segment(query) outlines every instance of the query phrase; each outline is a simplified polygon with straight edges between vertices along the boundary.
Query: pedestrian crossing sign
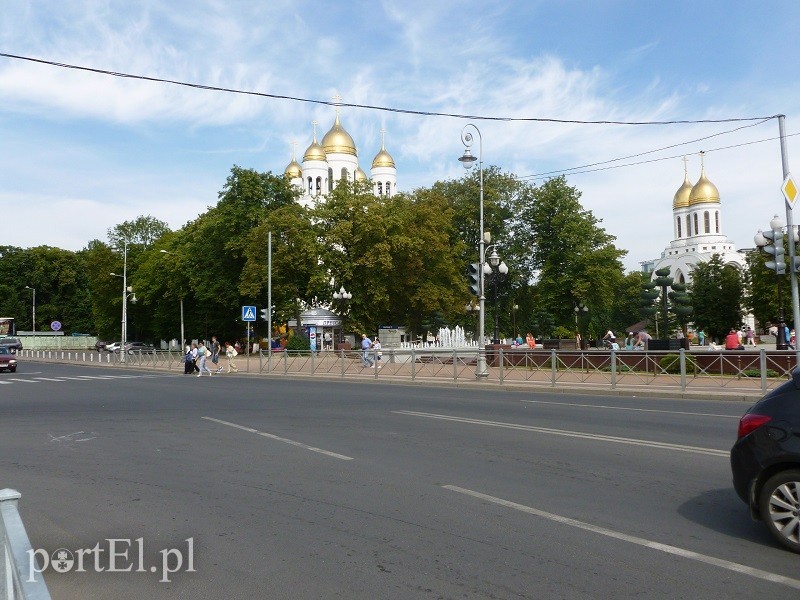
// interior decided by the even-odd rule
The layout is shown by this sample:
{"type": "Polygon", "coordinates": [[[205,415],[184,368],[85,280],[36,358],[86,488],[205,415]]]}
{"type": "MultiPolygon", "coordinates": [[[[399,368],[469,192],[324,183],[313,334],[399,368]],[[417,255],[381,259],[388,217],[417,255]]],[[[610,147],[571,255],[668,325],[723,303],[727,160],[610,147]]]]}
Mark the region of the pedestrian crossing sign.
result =
{"type": "Polygon", "coordinates": [[[246,322],[252,322],[256,321],[256,306],[242,306],[242,320],[246,322]]]}

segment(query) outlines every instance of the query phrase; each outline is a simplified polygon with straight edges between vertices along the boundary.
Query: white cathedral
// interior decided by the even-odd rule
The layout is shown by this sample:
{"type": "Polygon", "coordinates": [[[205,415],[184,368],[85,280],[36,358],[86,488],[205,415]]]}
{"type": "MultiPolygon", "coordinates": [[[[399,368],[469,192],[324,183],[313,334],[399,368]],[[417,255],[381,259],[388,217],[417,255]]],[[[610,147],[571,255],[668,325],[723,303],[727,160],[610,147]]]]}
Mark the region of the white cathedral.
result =
{"type": "Polygon", "coordinates": [[[301,166],[296,159],[293,152],[292,159],[284,172],[294,186],[301,191],[300,203],[308,208],[316,201],[324,199],[336,186],[339,181],[371,181],[374,195],[390,197],[397,192],[397,170],[393,159],[385,147],[385,131],[382,129],[382,145],[372,162],[369,179],[359,165],[357,149],[353,139],[341,124],[337,106],[335,121],[331,128],[322,139],[321,143],[317,142],[316,121],[313,122],[313,140],[304,153],[301,166]]]}
{"type": "Polygon", "coordinates": [[[746,263],[744,255],[736,250],[735,246],[722,232],[721,204],[718,188],[706,177],[702,151],[700,179],[693,185],[688,177],[688,168],[684,159],[685,180],[673,197],[673,218],[674,238],[662,253],[661,258],[641,263],[643,272],[652,273],[659,269],[669,267],[671,277],[677,282],[690,284],[694,267],[699,263],[709,261],[714,254],[720,254],[724,264],[735,266],[741,270],[745,268],[746,263]]]}

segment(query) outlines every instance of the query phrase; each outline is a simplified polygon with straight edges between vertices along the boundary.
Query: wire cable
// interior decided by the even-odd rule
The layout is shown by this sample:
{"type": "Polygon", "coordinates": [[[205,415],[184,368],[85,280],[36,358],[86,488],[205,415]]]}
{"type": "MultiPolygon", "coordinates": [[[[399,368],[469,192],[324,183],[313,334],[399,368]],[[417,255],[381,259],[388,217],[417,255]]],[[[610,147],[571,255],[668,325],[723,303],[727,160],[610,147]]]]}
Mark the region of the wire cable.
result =
{"type": "Polygon", "coordinates": [[[107,70],[5,53],[0,53],[2,57],[52,66],[60,68],[89,72],[121,78],[162,83],[204,90],[246,95],[337,107],[346,107],[420,116],[434,116],[473,120],[512,122],[533,122],[571,124],[620,125],[663,125],[762,121],[776,118],[780,115],[718,119],[648,121],[584,120],[535,117],[505,117],[434,112],[395,108],[382,106],[310,99],[295,96],[275,94],[199,84],[167,79],[107,70]]]}

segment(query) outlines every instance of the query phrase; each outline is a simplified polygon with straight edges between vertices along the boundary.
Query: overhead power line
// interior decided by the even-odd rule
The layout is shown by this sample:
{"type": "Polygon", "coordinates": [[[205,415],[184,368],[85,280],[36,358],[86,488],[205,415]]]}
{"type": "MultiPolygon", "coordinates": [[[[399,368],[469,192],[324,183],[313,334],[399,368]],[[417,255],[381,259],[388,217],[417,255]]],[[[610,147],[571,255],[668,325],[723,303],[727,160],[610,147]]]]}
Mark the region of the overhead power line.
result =
{"type": "Polygon", "coordinates": [[[204,90],[246,95],[330,106],[339,106],[421,116],[435,116],[474,120],[512,122],[531,122],[573,124],[618,125],[634,125],[638,126],[653,125],[720,123],[762,121],[775,118],[779,115],[717,119],[645,121],[588,120],[535,117],[506,117],[411,110],[374,105],[347,103],[312,99],[293,96],[205,85],[181,81],[113,71],[5,53],[0,53],[2,57],[52,66],[60,68],[77,70],[121,78],[163,83],[204,90]]]}

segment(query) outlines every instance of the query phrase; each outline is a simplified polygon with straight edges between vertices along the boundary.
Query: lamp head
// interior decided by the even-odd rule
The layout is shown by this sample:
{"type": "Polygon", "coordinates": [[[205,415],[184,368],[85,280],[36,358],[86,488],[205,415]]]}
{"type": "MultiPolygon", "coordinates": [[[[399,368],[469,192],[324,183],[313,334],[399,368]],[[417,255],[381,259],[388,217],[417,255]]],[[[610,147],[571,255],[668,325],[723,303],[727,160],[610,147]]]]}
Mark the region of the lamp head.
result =
{"type": "Polygon", "coordinates": [[[508,273],[509,269],[505,262],[503,262],[505,261],[501,262],[498,268],[499,273],[503,275],[505,275],[508,273]]]}
{"type": "Polygon", "coordinates": [[[464,168],[468,170],[472,168],[474,162],[478,159],[471,153],[469,148],[466,148],[463,155],[458,159],[462,164],[464,168]]]}
{"type": "Polygon", "coordinates": [[[778,215],[777,216],[776,214],[770,222],[770,228],[773,230],[777,230],[782,229],[784,225],[782,221],[778,215]]]}
{"type": "Polygon", "coordinates": [[[500,263],[500,258],[498,254],[497,253],[496,249],[497,248],[493,249],[491,254],[488,258],[488,261],[492,267],[497,267],[500,263]]]}
{"type": "Polygon", "coordinates": [[[130,300],[131,303],[136,304],[138,300],[137,299],[135,295],[134,293],[130,300]]]}

